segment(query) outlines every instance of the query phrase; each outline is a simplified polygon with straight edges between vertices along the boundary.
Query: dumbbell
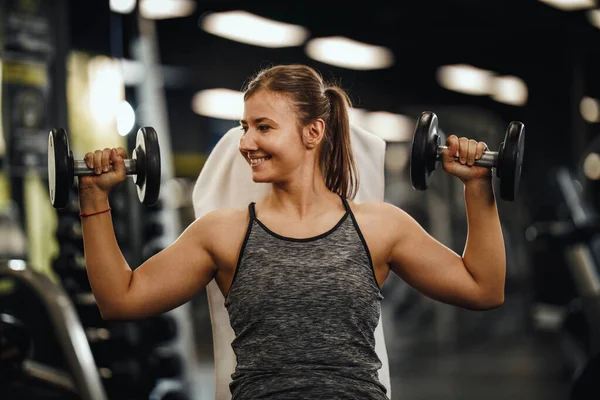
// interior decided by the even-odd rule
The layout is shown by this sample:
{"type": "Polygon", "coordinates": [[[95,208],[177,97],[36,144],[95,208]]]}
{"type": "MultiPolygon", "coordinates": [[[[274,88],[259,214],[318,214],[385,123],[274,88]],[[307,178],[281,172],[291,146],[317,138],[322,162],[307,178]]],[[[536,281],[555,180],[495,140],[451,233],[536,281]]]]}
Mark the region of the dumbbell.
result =
{"type": "MultiPolygon", "coordinates": [[[[518,193],[523,160],[525,135],[524,123],[512,120],[507,129],[504,140],[499,146],[498,151],[485,151],[480,159],[476,160],[473,165],[490,168],[496,168],[496,174],[500,182],[500,197],[507,201],[513,201],[518,193]]],[[[410,175],[411,183],[414,189],[423,191],[428,188],[433,172],[441,165],[442,151],[448,147],[441,145],[441,133],[438,129],[438,118],[436,114],[430,111],[423,111],[417,121],[413,137],[410,162],[410,175]]]]}
{"type": "MultiPolygon", "coordinates": [[[[88,168],[84,160],[74,160],[66,131],[62,128],[50,130],[48,141],[48,179],[50,198],[54,207],[58,209],[65,208],[68,202],[70,190],[74,183],[74,176],[90,176],[95,175],[94,169],[88,168]]],[[[156,131],[150,127],[143,127],[138,130],[136,138],[136,146],[133,152],[132,159],[125,159],[126,175],[132,175],[137,188],[138,198],[145,205],[152,206],[157,202],[160,190],[161,170],[160,148],[156,131]]],[[[109,170],[114,170],[112,165],[109,170]]]]}

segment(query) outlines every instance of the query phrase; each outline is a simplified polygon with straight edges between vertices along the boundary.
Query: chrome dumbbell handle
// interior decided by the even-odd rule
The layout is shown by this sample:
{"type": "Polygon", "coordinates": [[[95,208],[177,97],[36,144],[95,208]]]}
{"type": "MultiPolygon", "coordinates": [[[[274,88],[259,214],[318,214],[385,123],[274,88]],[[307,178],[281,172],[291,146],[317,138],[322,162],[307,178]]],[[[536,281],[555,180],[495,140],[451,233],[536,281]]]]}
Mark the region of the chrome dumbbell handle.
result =
{"type": "MultiPolygon", "coordinates": [[[[477,166],[485,167],[489,168],[493,168],[497,166],[498,156],[498,152],[492,151],[484,151],[481,158],[476,160],[475,161],[474,165],[477,166]]],[[[441,146],[441,145],[437,147],[437,160],[441,160],[442,156],[442,151],[448,148],[447,146],[441,146]]],[[[459,161],[459,158],[455,156],[455,160],[459,161]]]]}
{"type": "MultiPolygon", "coordinates": [[[[92,176],[96,174],[93,169],[89,168],[84,160],[74,160],[73,172],[74,176],[92,176]]],[[[137,172],[136,163],[136,159],[125,159],[125,167],[127,175],[135,175],[137,172]]],[[[108,171],[114,171],[114,167],[111,165],[108,171]]]]}

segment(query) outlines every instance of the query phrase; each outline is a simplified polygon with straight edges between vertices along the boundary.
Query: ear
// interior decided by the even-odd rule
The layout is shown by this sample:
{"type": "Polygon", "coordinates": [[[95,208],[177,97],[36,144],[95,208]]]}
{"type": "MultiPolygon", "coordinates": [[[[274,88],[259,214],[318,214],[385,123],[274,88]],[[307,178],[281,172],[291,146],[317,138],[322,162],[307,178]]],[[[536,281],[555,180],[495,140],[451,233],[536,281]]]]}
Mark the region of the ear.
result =
{"type": "Polygon", "coordinates": [[[302,136],[303,142],[307,148],[311,149],[316,147],[320,144],[324,137],[325,129],[325,124],[324,120],[319,118],[314,120],[307,125],[303,127],[302,136]]]}

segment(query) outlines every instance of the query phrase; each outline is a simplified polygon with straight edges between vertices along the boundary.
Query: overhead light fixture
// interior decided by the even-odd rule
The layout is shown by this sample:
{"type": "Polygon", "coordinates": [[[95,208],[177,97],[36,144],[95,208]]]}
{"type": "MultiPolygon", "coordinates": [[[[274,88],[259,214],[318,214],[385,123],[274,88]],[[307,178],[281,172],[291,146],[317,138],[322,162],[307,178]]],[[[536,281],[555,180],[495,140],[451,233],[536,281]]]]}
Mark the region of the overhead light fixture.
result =
{"type": "Polygon", "coordinates": [[[499,76],[493,78],[492,89],[490,94],[491,98],[499,102],[512,105],[521,106],[525,105],[527,103],[528,95],[528,89],[526,83],[521,78],[514,76],[499,76]]]}
{"type": "Polygon", "coordinates": [[[595,27],[599,29],[600,29],[600,9],[594,9],[596,10],[591,10],[586,12],[586,15],[589,22],[595,27]]]}
{"type": "Polygon", "coordinates": [[[565,11],[572,11],[585,9],[590,8],[594,8],[596,5],[596,0],[538,0],[560,10],[565,11]]]}
{"type": "Polygon", "coordinates": [[[401,114],[397,114],[385,111],[378,111],[374,112],[368,112],[364,118],[364,129],[380,137],[388,142],[406,142],[411,140],[414,134],[415,122],[409,117],[401,114]]]}
{"type": "Polygon", "coordinates": [[[109,6],[111,11],[118,13],[124,14],[128,14],[132,12],[135,8],[136,2],[136,0],[110,0],[109,6]]]}
{"type": "Polygon", "coordinates": [[[490,93],[490,88],[492,75],[491,71],[482,69],[466,64],[457,64],[439,67],[437,71],[437,79],[439,84],[446,89],[462,93],[473,95],[486,95],[490,93]]]}
{"type": "Polygon", "coordinates": [[[358,126],[364,129],[365,129],[365,119],[368,112],[367,110],[361,108],[349,107],[348,110],[349,122],[354,125],[358,126]]]}
{"type": "Polygon", "coordinates": [[[584,160],[583,167],[583,171],[586,177],[591,180],[600,180],[600,155],[596,153],[592,152],[587,155],[584,160]]]}
{"type": "Polygon", "coordinates": [[[151,19],[159,19],[180,18],[189,16],[196,10],[196,2],[192,0],[140,0],[139,7],[139,12],[144,18],[151,19]]]}
{"type": "Polygon", "coordinates": [[[239,121],[242,117],[244,107],[243,92],[222,88],[214,88],[200,91],[193,96],[192,103],[192,108],[195,113],[201,115],[214,118],[239,121]]]}
{"type": "Polygon", "coordinates": [[[308,56],[318,61],[332,65],[349,69],[362,70],[367,70],[388,68],[394,64],[394,56],[391,50],[381,46],[377,46],[359,42],[345,37],[334,37],[316,38],[309,41],[306,46],[305,51],[308,56]]]}
{"type": "Polygon", "coordinates": [[[596,99],[586,96],[580,101],[580,110],[581,114],[585,121],[591,123],[595,123],[600,122],[600,102],[596,99]]]}
{"type": "Polygon", "coordinates": [[[88,67],[89,94],[88,96],[89,106],[95,123],[99,125],[112,124],[115,120],[118,108],[124,96],[125,88],[119,62],[115,59],[105,56],[98,55],[89,60],[88,67]]]}
{"type": "Polygon", "coordinates": [[[227,11],[229,12],[212,13],[202,17],[199,23],[200,28],[209,33],[231,40],[253,45],[271,48],[276,48],[298,46],[303,44],[309,36],[309,31],[302,26],[279,22],[262,17],[243,11],[227,11]]]}
{"type": "Polygon", "coordinates": [[[136,118],[135,113],[130,103],[125,100],[123,100],[120,104],[117,111],[117,130],[120,136],[127,136],[131,131],[134,127],[136,118]]]}

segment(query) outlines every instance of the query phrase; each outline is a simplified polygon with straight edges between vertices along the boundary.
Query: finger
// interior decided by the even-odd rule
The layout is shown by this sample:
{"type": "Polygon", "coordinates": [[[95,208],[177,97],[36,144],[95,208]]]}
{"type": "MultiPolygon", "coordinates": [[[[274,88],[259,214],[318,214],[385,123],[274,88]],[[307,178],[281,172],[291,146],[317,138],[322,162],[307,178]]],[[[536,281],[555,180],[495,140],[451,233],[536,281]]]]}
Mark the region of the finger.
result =
{"type": "Polygon", "coordinates": [[[473,166],[474,162],[475,162],[475,158],[477,151],[477,141],[470,139],[468,142],[467,164],[469,166],[473,166]]]}
{"type": "Polygon", "coordinates": [[[99,175],[100,174],[102,173],[102,157],[103,151],[101,150],[96,150],[94,153],[94,162],[93,166],[95,174],[99,175]]]}
{"type": "Polygon", "coordinates": [[[84,159],[87,167],[91,169],[93,169],[94,159],[93,160],[94,154],[90,152],[89,152],[85,154],[84,159]]]}
{"type": "Polygon", "coordinates": [[[128,155],[126,151],[123,147],[119,147],[115,149],[118,155],[124,159],[128,158],[128,155]]]}
{"type": "Polygon", "coordinates": [[[458,139],[459,145],[459,162],[462,164],[466,164],[466,161],[468,153],[468,140],[466,137],[462,137],[458,139]]]}
{"type": "Polygon", "coordinates": [[[103,150],[102,157],[102,166],[103,172],[108,172],[110,167],[110,154],[111,150],[110,148],[106,148],[103,150]]]}
{"type": "Polygon", "coordinates": [[[483,155],[484,152],[488,149],[487,145],[483,142],[478,142],[477,145],[477,149],[475,158],[477,159],[481,159],[483,155]]]}
{"type": "Polygon", "coordinates": [[[114,173],[121,179],[125,179],[126,175],[126,170],[124,158],[122,156],[123,152],[118,149],[112,149],[110,155],[111,153],[111,160],[113,164],[114,168],[114,173]]]}
{"type": "Polygon", "coordinates": [[[456,135],[449,135],[446,141],[446,146],[449,148],[443,152],[443,155],[446,161],[454,161],[454,157],[458,154],[459,145],[458,138],[456,135]]]}

